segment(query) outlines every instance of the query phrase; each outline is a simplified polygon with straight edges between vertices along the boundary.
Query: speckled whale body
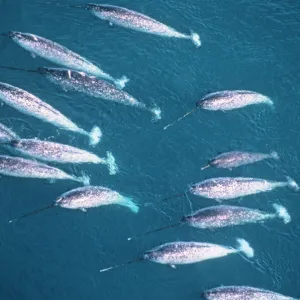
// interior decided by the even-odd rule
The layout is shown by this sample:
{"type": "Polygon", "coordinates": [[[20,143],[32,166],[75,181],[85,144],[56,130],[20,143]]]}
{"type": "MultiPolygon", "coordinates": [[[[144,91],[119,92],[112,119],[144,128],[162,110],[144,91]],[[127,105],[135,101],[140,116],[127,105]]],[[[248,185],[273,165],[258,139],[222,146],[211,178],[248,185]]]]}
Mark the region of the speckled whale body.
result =
{"type": "Polygon", "coordinates": [[[99,142],[101,136],[101,132],[99,128],[95,126],[90,133],[87,132],[79,127],[69,119],[51,106],[32,94],[24,90],[8,84],[0,82],[0,100],[16,109],[21,112],[25,114],[33,116],[39,119],[52,124],[62,129],[74,132],[81,134],[86,135],[90,138],[90,142],[93,146],[99,142]]]}
{"type": "Polygon", "coordinates": [[[198,183],[194,184],[189,188],[189,192],[195,195],[211,199],[219,200],[220,201],[224,200],[228,200],[253,194],[270,191],[276,188],[283,187],[287,186],[294,190],[298,191],[299,187],[295,181],[288,176],[286,182],[271,181],[257,178],[235,177],[220,177],[218,178],[214,178],[208,179],[198,183]]]}
{"type": "Polygon", "coordinates": [[[201,229],[206,229],[221,228],[230,226],[241,225],[251,223],[261,223],[265,221],[273,219],[278,218],[282,219],[284,223],[289,223],[291,220],[291,218],[287,211],[283,206],[276,204],[273,205],[275,211],[274,213],[270,213],[255,209],[244,207],[239,206],[221,205],[204,208],[197,211],[190,215],[186,216],[182,218],[182,223],[185,223],[190,226],[201,229]]]}
{"type": "Polygon", "coordinates": [[[225,90],[227,91],[222,91],[211,93],[205,96],[200,100],[196,103],[198,107],[202,108],[202,109],[214,111],[221,110],[225,111],[229,110],[238,109],[247,106],[255,104],[260,104],[265,103],[263,104],[273,105],[273,101],[268,97],[256,92],[241,90],[225,90]]]}
{"type": "Polygon", "coordinates": [[[113,5],[103,4],[87,4],[82,7],[88,10],[97,17],[103,20],[110,22],[110,24],[115,24],[127,28],[135,30],[160,36],[167,37],[185,39],[191,40],[194,44],[197,47],[201,46],[200,36],[192,31],[190,35],[183,34],[168,26],[156,20],[145,15],[129,9],[122,7],[113,5]]]}
{"type": "Polygon", "coordinates": [[[202,293],[202,298],[208,300],[296,300],[296,298],[289,297],[281,295],[281,294],[266,290],[252,287],[244,286],[221,286],[223,287],[214,288],[206,291],[202,293]]]}
{"type": "MultiPolygon", "coordinates": [[[[231,151],[229,152],[223,153],[217,156],[210,160],[208,165],[206,167],[211,166],[212,167],[230,169],[244,165],[250,164],[261,161],[267,159],[279,159],[278,153],[274,152],[269,153],[271,154],[257,153],[251,152],[235,151],[231,151]]],[[[203,169],[206,168],[205,166],[203,169]]]]}

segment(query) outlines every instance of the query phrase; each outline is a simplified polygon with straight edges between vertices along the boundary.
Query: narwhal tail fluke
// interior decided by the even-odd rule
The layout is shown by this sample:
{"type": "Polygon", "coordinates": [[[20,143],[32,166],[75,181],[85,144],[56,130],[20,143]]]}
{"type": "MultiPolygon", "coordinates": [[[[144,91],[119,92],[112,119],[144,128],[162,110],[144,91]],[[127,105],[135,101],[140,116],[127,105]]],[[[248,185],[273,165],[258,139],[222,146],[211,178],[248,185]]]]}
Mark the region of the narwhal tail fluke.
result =
{"type": "Polygon", "coordinates": [[[122,76],[120,79],[116,79],[114,82],[114,84],[115,84],[117,88],[122,89],[127,85],[125,84],[129,82],[129,80],[126,76],[122,76]]]}
{"type": "Polygon", "coordinates": [[[120,264],[116,265],[103,269],[100,270],[100,272],[104,272],[114,269],[125,266],[135,263],[139,262],[144,261],[144,258],[142,257],[140,257],[134,260],[130,261],[120,264]]]}
{"type": "Polygon", "coordinates": [[[98,126],[94,126],[91,131],[88,135],[90,139],[90,145],[93,146],[97,145],[100,141],[103,134],[102,134],[101,130],[98,126]]]}
{"type": "Polygon", "coordinates": [[[194,112],[198,109],[198,105],[197,107],[191,110],[184,115],[173,122],[164,127],[164,131],[165,130],[170,127],[174,125],[176,123],[180,121],[194,112]]]}
{"type": "Polygon", "coordinates": [[[201,42],[199,34],[196,33],[191,30],[190,33],[190,39],[191,39],[193,43],[197,48],[201,46],[201,42]]]}
{"type": "Polygon", "coordinates": [[[127,238],[128,241],[142,237],[156,232],[161,231],[166,229],[171,228],[178,226],[179,226],[183,223],[178,223],[174,224],[166,226],[153,230],[147,232],[141,235],[127,238]]]}
{"type": "Polygon", "coordinates": [[[19,71],[23,71],[27,72],[38,73],[38,70],[29,69],[23,68],[19,68],[7,66],[1,66],[0,64],[0,68],[3,69],[5,69],[19,71]]]}
{"type": "Polygon", "coordinates": [[[19,220],[32,215],[37,214],[41,212],[49,209],[52,208],[56,207],[56,203],[53,203],[43,208],[36,210],[33,211],[29,213],[27,213],[17,218],[10,220],[9,223],[10,223],[14,222],[19,221],[19,220]]]}
{"type": "Polygon", "coordinates": [[[106,159],[105,161],[107,166],[109,170],[109,174],[111,175],[115,175],[118,171],[118,167],[115,161],[115,159],[113,155],[110,151],[107,151],[106,154],[106,159]]]}

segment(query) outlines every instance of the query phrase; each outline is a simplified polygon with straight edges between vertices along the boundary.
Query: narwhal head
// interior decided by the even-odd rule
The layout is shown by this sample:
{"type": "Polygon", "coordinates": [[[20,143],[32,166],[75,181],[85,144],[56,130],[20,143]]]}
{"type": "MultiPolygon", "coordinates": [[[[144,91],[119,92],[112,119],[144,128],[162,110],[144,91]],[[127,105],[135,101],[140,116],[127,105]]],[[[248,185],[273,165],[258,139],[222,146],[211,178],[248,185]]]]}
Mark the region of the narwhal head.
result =
{"type": "Polygon", "coordinates": [[[30,43],[34,42],[38,42],[39,40],[39,38],[38,37],[34,35],[29,33],[24,33],[15,31],[11,31],[7,34],[16,42],[21,43],[31,42],[30,43]]]}

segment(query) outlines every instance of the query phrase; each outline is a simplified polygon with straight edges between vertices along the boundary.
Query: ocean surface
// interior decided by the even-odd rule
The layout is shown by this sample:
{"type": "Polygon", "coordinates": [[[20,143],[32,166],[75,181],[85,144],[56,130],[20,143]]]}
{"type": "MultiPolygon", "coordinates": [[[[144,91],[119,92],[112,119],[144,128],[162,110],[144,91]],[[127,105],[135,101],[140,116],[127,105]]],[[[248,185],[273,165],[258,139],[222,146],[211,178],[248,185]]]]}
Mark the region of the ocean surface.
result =
{"type": "MultiPolygon", "coordinates": [[[[300,183],[299,137],[300,119],[299,93],[300,5],[297,1],[221,0],[158,1],[118,0],[108,3],[126,7],[148,15],[184,33],[191,29],[200,34],[202,45],[198,50],[190,41],[164,38],[109,25],[84,10],[67,7],[72,4],[81,4],[86,1],[64,0],[60,6],[55,1],[29,0],[0,0],[0,28],[3,33],[13,30],[32,33],[55,41],[99,64],[102,69],[115,77],[127,76],[131,79],[125,90],[149,106],[158,105],[162,111],[162,119],[158,122],[151,122],[151,113],[139,109],[86,96],[77,92],[66,92],[39,75],[18,71],[0,70],[0,80],[31,92],[59,110],[88,132],[94,125],[100,126],[103,133],[102,141],[94,148],[90,147],[86,137],[58,129],[52,125],[21,113],[5,104],[0,108],[0,121],[11,128],[22,137],[44,139],[68,144],[91,151],[102,157],[109,149],[115,157],[121,172],[111,177],[104,165],[53,165],[78,176],[83,172],[91,177],[91,184],[106,186],[134,199],[141,207],[137,215],[118,205],[92,209],[86,212],[55,208],[11,224],[7,221],[25,213],[51,204],[59,195],[81,185],[75,182],[65,181],[51,182],[1,176],[0,235],[0,300],[106,299],[131,300],[170,299],[174,300],[199,299],[203,290],[222,285],[248,285],[263,288],[299,298],[300,266],[299,252],[300,246],[300,194],[284,187],[268,193],[251,196],[230,203],[274,212],[272,203],[282,203],[291,214],[292,223],[285,225],[279,220],[216,230],[198,230],[185,226],[170,229],[131,241],[126,238],[160,227],[178,222],[182,216],[196,209],[216,204],[214,201],[190,195],[165,202],[161,199],[186,191],[189,184],[217,176],[237,176],[256,177],[282,181],[287,174],[300,183]],[[235,255],[191,265],[181,266],[175,270],[167,266],[144,261],[100,274],[100,269],[138,258],[145,251],[166,242],[181,241],[209,242],[236,247],[236,236],[247,240],[255,250],[255,256],[251,261],[235,255]],[[269,96],[274,102],[274,110],[266,105],[257,105],[230,112],[211,112],[200,110],[167,130],[163,130],[164,126],[195,107],[195,102],[207,93],[227,89],[243,89],[256,91],[269,96]],[[229,150],[244,150],[268,153],[274,150],[281,156],[279,161],[267,161],[238,168],[232,171],[216,169],[200,170],[215,154],[229,150]]],[[[56,66],[45,60],[35,58],[8,38],[0,37],[0,65],[32,69],[41,66],[56,66]]],[[[0,154],[9,154],[4,148],[0,154]]]]}

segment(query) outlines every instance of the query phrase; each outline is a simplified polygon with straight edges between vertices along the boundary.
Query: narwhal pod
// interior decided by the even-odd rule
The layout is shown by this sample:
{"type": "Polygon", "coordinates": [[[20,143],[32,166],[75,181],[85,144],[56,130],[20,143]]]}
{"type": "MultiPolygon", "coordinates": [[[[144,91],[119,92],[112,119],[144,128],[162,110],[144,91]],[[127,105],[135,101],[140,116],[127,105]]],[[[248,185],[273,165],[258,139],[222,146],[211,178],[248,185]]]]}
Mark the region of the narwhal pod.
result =
{"type": "Polygon", "coordinates": [[[161,118],[161,113],[160,109],[156,106],[152,108],[147,107],[144,103],[140,102],[132,96],[124,91],[117,89],[113,84],[89,75],[83,72],[79,72],[74,70],[70,70],[61,68],[49,68],[43,67],[38,69],[38,72],[44,76],[49,80],[55,84],[59,85],[65,90],[73,90],[84,93],[92,97],[99,98],[120,103],[126,105],[136,107],[145,110],[149,111],[153,114],[153,118],[157,120],[161,118]]]}
{"type": "Polygon", "coordinates": [[[25,159],[19,157],[15,157],[0,155],[0,174],[15,177],[32,178],[54,180],[71,180],[83,183],[84,184],[89,184],[89,178],[86,176],[81,177],[77,177],[70,175],[63,171],[57,168],[52,167],[42,163],[31,160],[25,159]]]}
{"type": "Polygon", "coordinates": [[[152,34],[165,37],[184,39],[191,40],[196,47],[200,47],[201,43],[199,35],[196,33],[192,32],[189,34],[185,34],[181,33],[174,29],[158,21],[145,15],[129,9],[122,7],[112,5],[104,4],[94,4],[90,3],[90,4],[76,6],[87,10],[102,20],[108,21],[111,25],[115,24],[122,27],[132,29],[138,31],[152,34]]]}
{"type": "Polygon", "coordinates": [[[295,181],[291,178],[287,176],[287,180],[283,182],[273,181],[262,179],[257,178],[235,177],[220,177],[218,178],[214,178],[208,179],[190,186],[189,191],[192,194],[203,197],[220,201],[224,200],[228,200],[253,194],[270,191],[277,188],[282,187],[288,187],[298,192],[299,187],[295,181]]]}
{"type": "Polygon", "coordinates": [[[267,159],[273,159],[277,160],[279,159],[279,155],[274,151],[268,154],[262,153],[247,152],[239,151],[231,151],[229,152],[223,153],[218,155],[209,161],[207,165],[200,170],[202,170],[211,167],[219,168],[230,169],[244,165],[250,164],[261,161],[267,159]]]}
{"type": "Polygon", "coordinates": [[[9,128],[4,125],[5,124],[0,123],[0,143],[10,142],[9,141],[20,139],[18,138],[20,137],[9,128]]]}
{"type": "Polygon", "coordinates": [[[8,84],[0,82],[0,100],[16,109],[25,114],[33,116],[41,120],[52,124],[62,129],[74,132],[88,136],[90,140],[90,145],[95,145],[99,142],[102,135],[100,128],[96,126],[92,129],[90,133],[80,128],[73,122],[57,110],[37,97],[30,93],[24,90],[8,84]]]}
{"type": "Polygon", "coordinates": [[[44,141],[36,139],[19,139],[17,140],[12,140],[5,143],[8,146],[24,155],[25,155],[41,160],[49,162],[64,163],[68,163],[79,164],[84,163],[105,164],[108,168],[111,175],[116,174],[118,170],[115,160],[111,152],[107,152],[107,158],[101,158],[94,154],[85,150],[80,149],[72,146],[48,141],[44,141]]]}
{"type": "Polygon", "coordinates": [[[69,209],[79,209],[84,211],[88,209],[106,205],[117,204],[129,208],[132,212],[137,213],[140,209],[134,201],[131,198],[123,196],[117,192],[105,187],[97,186],[85,186],[87,187],[78,188],[74,189],[63,194],[56,200],[55,204],[58,206],[69,209]]]}
{"type": "Polygon", "coordinates": [[[219,110],[223,110],[223,111],[236,109],[255,104],[260,104],[265,103],[263,104],[273,105],[273,101],[268,97],[259,93],[251,91],[241,90],[224,90],[226,91],[221,91],[208,94],[201,99],[196,103],[197,107],[207,110],[215,111],[219,110]]]}
{"type": "Polygon", "coordinates": [[[222,286],[220,287],[214,288],[206,291],[201,294],[202,298],[208,300],[295,300],[300,298],[295,298],[282,295],[281,294],[266,290],[247,286],[222,286]]]}
{"type": "Polygon", "coordinates": [[[97,66],[83,57],[75,53],[63,46],[57,43],[47,39],[30,33],[26,33],[11,31],[8,35],[14,41],[23,48],[33,54],[41,57],[49,61],[69,68],[88,73],[95,76],[104,78],[113,82],[120,88],[123,88],[128,80],[125,76],[118,80],[106,73],[98,66],[97,66]]]}

